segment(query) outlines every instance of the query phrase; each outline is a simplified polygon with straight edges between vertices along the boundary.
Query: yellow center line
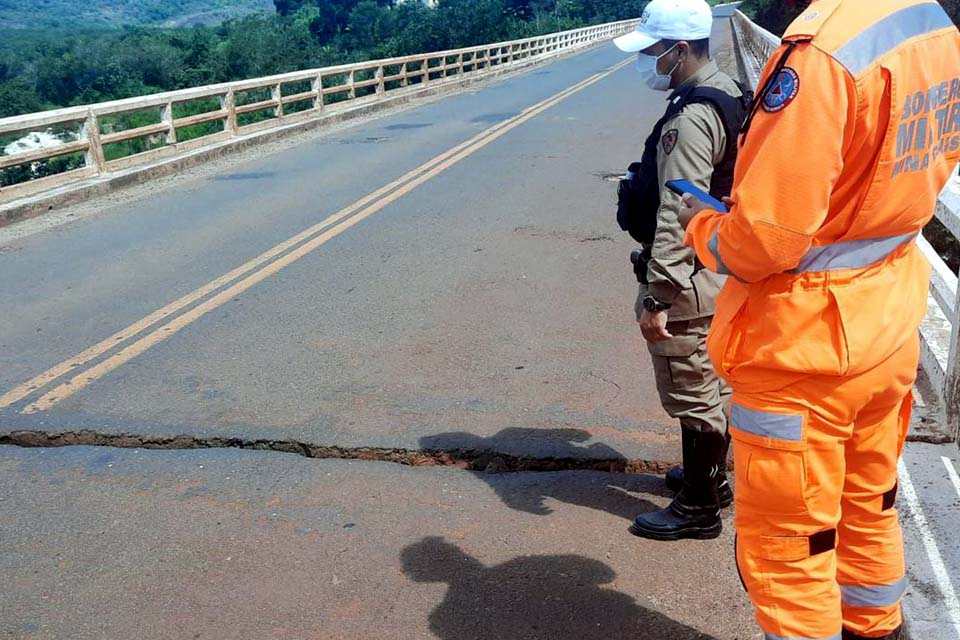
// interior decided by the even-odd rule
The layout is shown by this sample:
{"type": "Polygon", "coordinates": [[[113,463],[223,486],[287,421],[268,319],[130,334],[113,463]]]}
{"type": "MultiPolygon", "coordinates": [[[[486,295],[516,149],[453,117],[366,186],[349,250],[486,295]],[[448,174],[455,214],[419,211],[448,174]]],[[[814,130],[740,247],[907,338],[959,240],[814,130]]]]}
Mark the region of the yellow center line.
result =
{"type": "Polygon", "coordinates": [[[490,132],[489,128],[471,139],[417,167],[403,176],[285,241],[275,246],[224,275],[189,293],[69,359],[0,396],[0,408],[8,407],[35,391],[72,370],[98,357],[125,340],[133,337],[152,325],[174,314],[268,261],[394,189],[490,132]]]}
{"type": "Polygon", "coordinates": [[[287,240],[275,246],[224,275],[191,292],[94,345],[86,350],[44,372],[0,396],[0,408],[5,408],[21,400],[33,392],[67,373],[102,355],[122,342],[133,337],[154,324],[167,318],[272,259],[394,189],[495,129],[506,124],[501,122],[416,168],[399,178],[287,240]]]}
{"type": "MultiPolygon", "coordinates": [[[[133,337],[154,324],[169,317],[298,244],[394,189],[480,139],[509,124],[510,120],[505,120],[479,133],[466,141],[430,160],[390,183],[289,239],[281,243],[222,276],[180,298],[47,371],[12,389],[0,397],[0,409],[8,407],[71,371],[104,354],[124,341],[133,337]]],[[[575,86],[557,95],[563,95],[575,86]]]]}
{"type": "Polygon", "coordinates": [[[427,162],[382,188],[219,278],[196,290],[1,396],[0,409],[9,406],[74,369],[105,353],[119,343],[134,336],[267,262],[321,231],[318,235],[183,314],[125,347],[115,354],[56,387],[25,408],[22,413],[33,413],[45,410],[73,395],[92,382],[101,378],[258,283],[308,254],[329,240],[370,216],[468,156],[573,94],[610,75],[630,62],[626,60],[571,87],[525,110],[519,115],[499,123],[427,162]]]}

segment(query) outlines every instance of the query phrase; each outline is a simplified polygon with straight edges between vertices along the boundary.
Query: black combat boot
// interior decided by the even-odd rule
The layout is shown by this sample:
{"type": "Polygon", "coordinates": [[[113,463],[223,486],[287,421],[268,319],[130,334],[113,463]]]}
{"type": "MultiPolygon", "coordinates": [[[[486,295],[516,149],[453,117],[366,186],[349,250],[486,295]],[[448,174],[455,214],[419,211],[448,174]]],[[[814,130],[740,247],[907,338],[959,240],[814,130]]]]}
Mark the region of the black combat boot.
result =
{"type": "MultiPolygon", "coordinates": [[[[718,462],[717,488],[720,508],[728,508],[733,502],[733,493],[731,485],[727,477],[727,459],[730,441],[730,434],[728,429],[725,438],[725,443],[718,462]]],[[[670,490],[679,492],[683,485],[683,469],[680,465],[670,469],[665,476],[666,485],[670,490]]],[[[687,432],[698,433],[687,427],[681,426],[682,438],[688,438],[687,432]]]]}
{"type": "Polygon", "coordinates": [[[718,537],[722,530],[717,489],[718,458],[724,446],[724,437],[716,431],[700,432],[691,430],[689,434],[685,432],[683,442],[684,484],[679,493],[667,508],[637,516],[629,530],[633,535],[650,539],[669,541],[687,538],[710,539],[718,537]]]}
{"type": "Polygon", "coordinates": [[[844,629],[842,633],[842,640],[900,640],[906,636],[903,636],[902,625],[889,634],[878,638],[867,638],[850,631],[844,629]]]}

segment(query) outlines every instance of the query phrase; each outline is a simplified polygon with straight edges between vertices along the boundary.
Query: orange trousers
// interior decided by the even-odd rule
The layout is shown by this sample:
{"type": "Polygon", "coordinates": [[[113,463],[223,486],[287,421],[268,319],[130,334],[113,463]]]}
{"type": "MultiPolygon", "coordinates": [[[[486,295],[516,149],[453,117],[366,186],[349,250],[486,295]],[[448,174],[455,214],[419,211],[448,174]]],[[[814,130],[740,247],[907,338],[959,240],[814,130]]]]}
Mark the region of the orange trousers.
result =
{"type": "Polygon", "coordinates": [[[737,563],[744,584],[755,607],[757,619],[768,639],[840,640],[842,627],[866,638],[882,637],[901,625],[900,600],[906,585],[902,538],[894,502],[897,485],[897,464],[908,428],[919,353],[918,342],[912,340],[886,362],[871,371],[850,377],[811,377],[774,392],[740,393],[734,388],[731,427],[735,460],[736,492],[737,563]]]}

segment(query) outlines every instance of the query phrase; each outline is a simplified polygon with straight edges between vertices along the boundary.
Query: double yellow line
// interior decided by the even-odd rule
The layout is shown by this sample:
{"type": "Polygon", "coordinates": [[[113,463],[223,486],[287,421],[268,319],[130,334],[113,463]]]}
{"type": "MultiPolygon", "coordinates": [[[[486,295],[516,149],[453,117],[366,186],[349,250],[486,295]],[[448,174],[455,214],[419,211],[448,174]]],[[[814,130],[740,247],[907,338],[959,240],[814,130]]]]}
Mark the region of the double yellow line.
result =
{"type": "Polygon", "coordinates": [[[78,374],[71,376],[22,409],[20,413],[31,414],[49,409],[231,300],[241,293],[300,259],[328,241],[367,218],[465,158],[570,96],[601,80],[632,61],[626,60],[575,85],[483,131],[472,138],[437,156],[390,183],[300,233],[277,245],[224,275],[195,290],[0,396],[0,409],[11,407],[35,393],[40,393],[60,379],[96,360],[159,323],[164,323],[78,374]],[[181,315],[176,314],[199,302],[181,315]]]}

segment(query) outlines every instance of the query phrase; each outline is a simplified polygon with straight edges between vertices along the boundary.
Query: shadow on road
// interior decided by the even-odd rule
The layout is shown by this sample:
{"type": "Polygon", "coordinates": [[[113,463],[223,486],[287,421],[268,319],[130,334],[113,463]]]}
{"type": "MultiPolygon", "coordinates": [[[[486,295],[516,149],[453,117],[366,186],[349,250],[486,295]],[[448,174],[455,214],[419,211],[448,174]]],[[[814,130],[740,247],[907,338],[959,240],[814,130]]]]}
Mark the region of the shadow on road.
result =
{"type": "Polygon", "coordinates": [[[566,640],[635,640],[639,638],[663,640],[717,640],[655,611],[639,606],[632,596],[601,586],[612,582],[617,574],[603,562],[575,555],[539,556],[522,556],[493,567],[487,567],[454,545],[440,538],[428,537],[404,549],[401,556],[404,574],[416,582],[441,582],[449,585],[445,598],[429,616],[431,631],[442,640],[566,640]]]}
{"type": "Polygon", "coordinates": [[[520,455],[516,452],[533,450],[534,445],[540,457],[555,459],[625,460],[623,455],[602,442],[584,446],[577,445],[590,439],[591,433],[577,429],[553,429],[507,428],[488,438],[464,432],[451,432],[422,438],[419,445],[424,449],[450,451],[485,452],[475,459],[481,463],[470,472],[489,485],[506,505],[515,510],[538,515],[548,515],[553,512],[546,503],[548,498],[609,513],[618,517],[631,520],[638,514],[660,508],[635,494],[669,495],[660,477],[647,474],[614,473],[595,471],[519,475],[486,472],[496,468],[497,454],[520,455]]]}
{"type": "Polygon", "coordinates": [[[553,510],[546,504],[548,499],[605,512],[630,521],[639,514],[661,508],[650,501],[637,497],[637,493],[659,493],[664,490],[661,479],[655,476],[587,471],[543,474],[518,478],[481,472],[472,472],[479,479],[487,483],[497,494],[504,504],[515,510],[536,515],[550,515],[553,510]]]}
{"type": "Polygon", "coordinates": [[[482,451],[521,457],[529,456],[535,453],[537,458],[546,459],[607,460],[625,461],[626,457],[608,445],[596,442],[584,447],[579,444],[591,439],[592,435],[586,430],[571,428],[547,429],[513,427],[504,429],[491,436],[487,437],[467,432],[449,432],[420,438],[420,446],[424,449],[441,450],[482,451]]]}

